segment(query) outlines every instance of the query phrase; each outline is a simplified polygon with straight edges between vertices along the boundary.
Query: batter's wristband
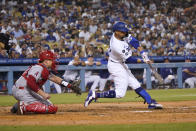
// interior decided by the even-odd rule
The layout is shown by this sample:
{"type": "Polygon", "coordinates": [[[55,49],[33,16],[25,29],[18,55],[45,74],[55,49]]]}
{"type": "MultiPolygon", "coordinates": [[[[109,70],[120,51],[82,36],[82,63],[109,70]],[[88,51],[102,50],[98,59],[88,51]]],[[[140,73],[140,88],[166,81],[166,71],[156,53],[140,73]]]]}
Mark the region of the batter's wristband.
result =
{"type": "Polygon", "coordinates": [[[140,53],[141,56],[145,51],[143,49],[140,53]]]}

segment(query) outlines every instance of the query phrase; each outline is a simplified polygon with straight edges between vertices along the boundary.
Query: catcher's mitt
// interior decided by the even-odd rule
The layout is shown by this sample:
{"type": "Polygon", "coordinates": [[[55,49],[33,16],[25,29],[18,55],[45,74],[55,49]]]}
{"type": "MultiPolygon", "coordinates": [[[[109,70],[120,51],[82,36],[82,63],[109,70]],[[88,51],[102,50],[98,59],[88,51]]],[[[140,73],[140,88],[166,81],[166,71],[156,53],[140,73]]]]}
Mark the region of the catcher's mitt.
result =
{"type": "Polygon", "coordinates": [[[78,95],[81,95],[81,90],[79,86],[80,86],[81,80],[75,80],[77,81],[73,81],[69,87],[71,89],[78,95]]]}

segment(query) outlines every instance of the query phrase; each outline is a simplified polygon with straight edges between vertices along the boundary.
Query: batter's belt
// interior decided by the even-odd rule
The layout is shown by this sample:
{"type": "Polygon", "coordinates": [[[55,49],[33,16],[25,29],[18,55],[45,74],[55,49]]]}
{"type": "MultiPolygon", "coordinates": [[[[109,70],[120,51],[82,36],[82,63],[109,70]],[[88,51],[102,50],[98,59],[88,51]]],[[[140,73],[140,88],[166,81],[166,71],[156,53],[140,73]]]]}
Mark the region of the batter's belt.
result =
{"type": "Polygon", "coordinates": [[[124,62],[116,62],[110,59],[111,62],[116,63],[126,63],[124,62]]]}

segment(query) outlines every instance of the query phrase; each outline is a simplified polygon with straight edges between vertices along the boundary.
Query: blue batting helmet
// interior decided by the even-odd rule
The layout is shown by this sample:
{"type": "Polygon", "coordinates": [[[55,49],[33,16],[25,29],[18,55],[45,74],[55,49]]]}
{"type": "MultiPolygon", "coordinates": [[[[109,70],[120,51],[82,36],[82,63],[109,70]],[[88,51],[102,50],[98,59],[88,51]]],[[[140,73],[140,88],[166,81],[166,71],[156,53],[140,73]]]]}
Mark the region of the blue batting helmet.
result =
{"type": "Polygon", "coordinates": [[[113,27],[113,31],[115,31],[128,32],[129,31],[126,24],[123,22],[118,22],[116,23],[115,23],[113,27]]]}

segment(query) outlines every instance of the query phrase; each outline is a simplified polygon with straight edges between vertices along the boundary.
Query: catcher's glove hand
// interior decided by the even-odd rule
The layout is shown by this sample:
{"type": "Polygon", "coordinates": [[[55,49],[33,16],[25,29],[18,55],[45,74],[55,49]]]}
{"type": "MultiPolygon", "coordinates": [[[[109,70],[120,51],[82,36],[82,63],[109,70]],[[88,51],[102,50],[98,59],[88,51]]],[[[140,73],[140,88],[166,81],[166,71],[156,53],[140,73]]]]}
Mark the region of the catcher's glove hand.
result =
{"type": "Polygon", "coordinates": [[[75,80],[77,81],[73,81],[70,85],[69,83],[68,88],[72,89],[77,95],[81,95],[82,93],[81,94],[81,89],[79,88],[81,81],[82,80],[75,80]]]}

